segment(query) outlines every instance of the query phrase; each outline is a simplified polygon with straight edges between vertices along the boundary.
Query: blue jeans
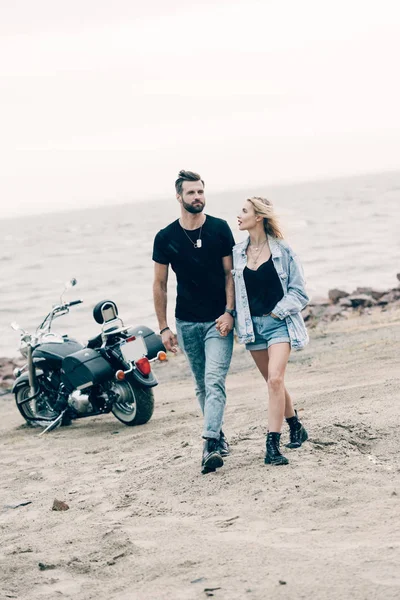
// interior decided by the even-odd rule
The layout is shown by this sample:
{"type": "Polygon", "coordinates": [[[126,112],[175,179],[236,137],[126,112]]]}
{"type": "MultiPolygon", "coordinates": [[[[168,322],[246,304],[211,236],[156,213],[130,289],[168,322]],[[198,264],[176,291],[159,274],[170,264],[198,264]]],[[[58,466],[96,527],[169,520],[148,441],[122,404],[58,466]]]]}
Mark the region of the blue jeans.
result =
{"type": "Polygon", "coordinates": [[[176,323],[178,342],[188,361],[195,381],[196,393],[204,418],[203,438],[219,438],[222,425],[226,400],[225,381],[231,360],[233,347],[233,330],[225,338],[217,331],[215,322],[187,322],[176,319],[176,323]]]}

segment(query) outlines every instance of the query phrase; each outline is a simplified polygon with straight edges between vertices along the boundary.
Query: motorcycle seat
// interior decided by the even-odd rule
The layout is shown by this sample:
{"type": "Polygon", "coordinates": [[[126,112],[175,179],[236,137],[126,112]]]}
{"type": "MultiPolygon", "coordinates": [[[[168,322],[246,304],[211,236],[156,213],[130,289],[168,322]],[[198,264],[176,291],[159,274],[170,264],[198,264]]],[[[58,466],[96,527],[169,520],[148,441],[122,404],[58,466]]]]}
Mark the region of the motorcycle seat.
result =
{"type": "MultiPolygon", "coordinates": [[[[98,335],[94,337],[89,339],[88,342],[87,347],[92,349],[99,348],[102,344],[102,336],[103,335],[99,334],[98,335]]],[[[112,332],[114,330],[118,331],[118,327],[112,327],[108,329],[107,328],[107,333],[109,336],[112,332]]]]}
{"type": "Polygon", "coordinates": [[[88,340],[87,347],[92,349],[99,348],[102,344],[102,338],[101,334],[96,335],[98,336],[93,337],[88,340]]]}

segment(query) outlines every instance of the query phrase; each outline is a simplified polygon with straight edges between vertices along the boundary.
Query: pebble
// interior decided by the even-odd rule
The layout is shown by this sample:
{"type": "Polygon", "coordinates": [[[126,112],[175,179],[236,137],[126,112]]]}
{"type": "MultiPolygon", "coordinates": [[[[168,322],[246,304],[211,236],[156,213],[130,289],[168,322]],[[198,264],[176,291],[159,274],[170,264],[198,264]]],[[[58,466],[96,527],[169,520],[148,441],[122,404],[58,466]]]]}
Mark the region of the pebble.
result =
{"type": "Polygon", "coordinates": [[[52,508],[53,511],[64,511],[69,510],[70,507],[69,506],[66,502],[60,500],[54,499],[53,505],[52,508]]]}

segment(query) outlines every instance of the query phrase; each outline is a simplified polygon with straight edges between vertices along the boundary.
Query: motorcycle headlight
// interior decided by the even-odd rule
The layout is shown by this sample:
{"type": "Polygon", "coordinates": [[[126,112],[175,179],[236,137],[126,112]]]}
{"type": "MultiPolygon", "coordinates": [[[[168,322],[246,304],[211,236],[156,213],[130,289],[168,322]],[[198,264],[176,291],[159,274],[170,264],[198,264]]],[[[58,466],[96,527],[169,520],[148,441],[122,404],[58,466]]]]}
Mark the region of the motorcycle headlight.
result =
{"type": "Polygon", "coordinates": [[[27,358],[28,354],[28,347],[26,343],[22,341],[20,345],[19,350],[23,357],[27,358]]]}

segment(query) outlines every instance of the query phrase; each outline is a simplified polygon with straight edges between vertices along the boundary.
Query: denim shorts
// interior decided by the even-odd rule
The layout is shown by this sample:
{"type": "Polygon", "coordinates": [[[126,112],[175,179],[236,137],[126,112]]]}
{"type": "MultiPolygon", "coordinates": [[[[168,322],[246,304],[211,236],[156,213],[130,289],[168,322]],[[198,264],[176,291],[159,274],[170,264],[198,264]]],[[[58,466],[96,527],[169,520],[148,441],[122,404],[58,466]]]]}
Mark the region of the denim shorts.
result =
{"type": "Polygon", "coordinates": [[[274,344],[286,342],[290,344],[290,339],[288,330],[285,319],[281,320],[268,315],[264,316],[256,316],[252,317],[252,320],[255,337],[255,341],[251,343],[246,344],[246,350],[264,350],[274,344]]]}

